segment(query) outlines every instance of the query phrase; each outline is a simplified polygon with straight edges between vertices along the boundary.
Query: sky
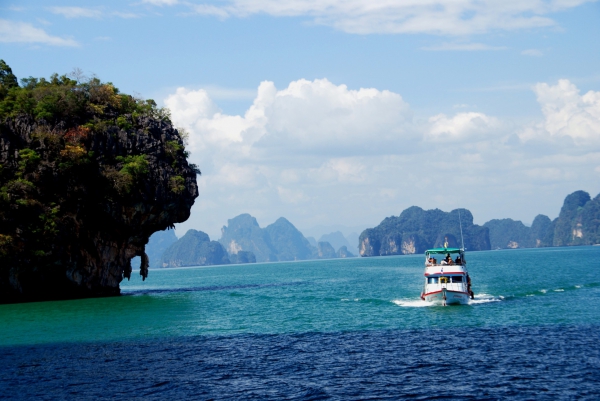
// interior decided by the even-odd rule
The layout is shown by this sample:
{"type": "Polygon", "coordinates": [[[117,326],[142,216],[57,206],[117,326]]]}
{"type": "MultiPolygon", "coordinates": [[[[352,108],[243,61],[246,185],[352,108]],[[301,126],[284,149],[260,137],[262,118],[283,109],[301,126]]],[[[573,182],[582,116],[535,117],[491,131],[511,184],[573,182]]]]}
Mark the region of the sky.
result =
{"type": "Polygon", "coordinates": [[[263,228],[283,216],[307,235],[317,236],[340,228],[345,234],[376,226],[384,217],[396,215],[411,206],[448,211],[461,207],[472,211],[476,225],[498,218],[511,218],[529,225],[538,213],[556,218],[566,194],[583,189],[595,197],[600,189],[600,2],[591,0],[268,0],[8,1],[0,0],[0,57],[8,63],[17,77],[49,77],[52,73],[67,74],[77,68],[138,97],[155,99],[159,105],[170,108],[173,124],[189,132],[190,161],[200,166],[199,193],[189,220],[176,226],[179,237],[192,227],[219,239],[221,227],[240,213],[251,213],[263,228]]]}

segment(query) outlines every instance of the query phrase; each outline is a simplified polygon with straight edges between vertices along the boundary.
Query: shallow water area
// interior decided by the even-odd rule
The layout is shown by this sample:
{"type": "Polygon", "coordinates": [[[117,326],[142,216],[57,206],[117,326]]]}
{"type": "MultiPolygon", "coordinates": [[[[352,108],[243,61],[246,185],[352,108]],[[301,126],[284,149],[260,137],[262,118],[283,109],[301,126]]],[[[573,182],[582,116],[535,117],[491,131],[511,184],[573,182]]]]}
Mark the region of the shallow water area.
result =
{"type": "MultiPolygon", "coordinates": [[[[422,255],[152,270],[146,282],[137,277],[122,283],[122,297],[6,305],[0,305],[0,344],[3,356],[1,362],[10,368],[0,374],[0,386],[33,386],[27,397],[35,397],[36,385],[25,378],[53,376],[36,389],[47,391],[53,383],[78,388],[78,398],[116,378],[116,372],[135,370],[136,363],[148,370],[142,375],[149,387],[139,391],[148,398],[159,375],[168,383],[156,387],[158,396],[175,398],[194,393],[198,398],[257,398],[284,397],[301,399],[391,397],[395,395],[424,397],[430,394],[418,375],[461,374],[491,386],[493,381],[489,371],[496,363],[509,364],[496,378],[504,387],[489,391],[489,397],[519,397],[520,383],[557,398],[592,397],[600,383],[587,373],[599,369],[597,318],[600,314],[600,282],[590,261],[600,260],[600,247],[559,248],[471,252],[466,255],[476,297],[467,306],[433,306],[419,299],[423,278],[423,259],[422,255]],[[183,372],[194,385],[175,382],[168,372],[183,372]],[[104,366],[103,377],[92,376],[94,362],[104,366]],[[573,380],[585,377],[587,381],[573,387],[573,380]],[[73,363],[80,367],[78,372],[68,367],[73,363]],[[54,372],[64,371],[75,376],[69,377],[54,372]],[[345,379],[344,368],[354,374],[345,379]],[[76,380],[92,384],[75,386],[76,380]],[[193,386],[204,388],[197,395],[193,386]],[[416,388],[407,392],[407,383],[416,388]],[[511,376],[528,378],[509,380],[511,376]]],[[[480,398],[482,388],[466,384],[461,396],[480,398]]],[[[132,379],[135,375],[122,378],[129,385],[132,379]]],[[[520,395],[532,397],[531,390],[520,395]]],[[[49,399],[65,396],[59,392],[49,399]]]]}

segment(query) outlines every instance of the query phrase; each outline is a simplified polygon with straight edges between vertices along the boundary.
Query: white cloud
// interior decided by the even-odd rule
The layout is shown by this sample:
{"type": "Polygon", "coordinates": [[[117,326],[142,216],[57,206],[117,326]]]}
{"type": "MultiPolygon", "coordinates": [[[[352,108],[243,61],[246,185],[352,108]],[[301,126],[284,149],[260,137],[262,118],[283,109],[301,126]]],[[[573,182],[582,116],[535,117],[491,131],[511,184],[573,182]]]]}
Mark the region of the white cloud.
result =
{"type": "Polygon", "coordinates": [[[469,139],[474,139],[474,137],[481,136],[484,140],[486,135],[500,127],[500,122],[495,118],[487,116],[483,113],[471,112],[457,113],[453,118],[449,118],[444,114],[440,114],[429,118],[430,127],[425,133],[425,137],[434,141],[445,142],[469,139]]]}
{"type": "Polygon", "coordinates": [[[56,46],[80,46],[75,40],[50,35],[43,30],[28,23],[11,21],[2,19],[0,19],[0,42],[11,43],[35,43],[56,46]]]}
{"type": "MultiPolygon", "coordinates": [[[[400,0],[396,1],[382,0],[308,0],[228,0],[222,5],[203,3],[187,3],[196,13],[221,17],[245,17],[256,14],[265,14],[277,17],[287,17],[300,16],[312,18],[315,23],[331,26],[346,32],[362,34],[379,33],[425,33],[459,35],[483,33],[495,30],[511,30],[552,26],[556,23],[547,15],[571,8],[593,0],[550,0],[546,1],[532,0],[508,1],[501,2],[496,0],[455,0],[451,1],[433,0],[400,0]]],[[[179,3],[175,0],[146,0],[143,2],[158,5],[171,5],[179,3]]]]}
{"type": "Polygon", "coordinates": [[[543,52],[537,49],[529,49],[521,51],[521,55],[524,55],[534,57],[541,57],[543,56],[543,52]]]}
{"type": "Polygon", "coordinates": [[[62,15],[65,17],[70,19],[75,18],[99,18],[102,16],[102,12],[100,10],[87,8],[77,7],[51,7],[50,10],[52,13],[62,15]]]}
{"type": "Polygon", "coordinates": [[[504,46],[492,46],[480,43],[441,43],[443,44],[433,46],[423,47],[422,50],[433,51],[480,51],[501,50],[505,50],[508,48],[504,46]]]}
{"type": "Polygon", "coordinates": [[[562,79],[555,85],[550,85],[546,83],[535,84],[534,90],[545,117],[544,123],[537,130],[530,128],[521,135],[525,138],[539,137],[548,134],[553,137],[570,137],[578,144],[600,144],[600,91],[590,91],[581,96],[577,87],[567,79],[562,79]]]}
{"type": "Polygon", "coordinates": [[[128,19],[139,18],[140,16],[139,14],[127,12],[122,12],[116,11],[111,13],[113,15],[124,19],[128,19]]]}
{"type": "Polygon", "coordinates": [[[164,102],[172,111],[174,120],[198,134],[193,136],[190,141],[193,149],[203,149],[212,144],[219,143],[224,147],[238,142],[247,153],[249,146],[266,154],[280,154],[280,149],[292,149],[296,153],[330,153],[338,149],[343,152],[395,152],[389,145],[398,146],[404,138],[411,135],[412,113],[400,95],[384,90],[368,89],[350,90],[344,85],[337,86],[325,79],[311,81],[303,80],[294,81],[285,89],[278,91],[272,82],[266,81],[260,84],[254,103],[243,116],[230,116],[222,114],[204,90],[192,91],[180,88],[164,102]],[[371,139],[377,137],[376,142],[371,139]]]}
{"type": "Polygon", "coordinates": [[[546,119],[529,124],[534,136],[518,138],[515,134],[525,132],[523,128],[484,113],[466,110],[450,115],[441,114],[413,119],[413,110],[398,93],[371,88],[353,89],[323,79],[311,81],[300,79],[279,90],[269,80],[260,84],[251,105],[243,115],[229,115],[220,110],[207,91],[179,88],[165,100],[177,125],[186,127],[190,133],[191,161],[199,165],[204,174],[199,177],[200,197],[189,221],[181,225],[182,229],[199,228],[218,238],[220,227],[230,218],[241,213],[252,213],[264,226],[283,215],[300,228],[346,222],[374,226],[385,216],[399,213],[410,205],[447,210],[458,207],[468,207],[480,219],[513,216],[514,208],[522,208],[517,196],[506,198],[507,194],[530,191],[541,197],[531,208],[539,212],[539,204],[555,198],[556,187],[563,188],[562,197],[572,189],[584,188],[590,172],[597,172],[600,165],[600,150],[577,140],[562,141],[563,135],[571,138],[574,120],[583,120],[591,127],[600,118],[596,108],[599,102],[597,91],[580,96],[576,87],[567,81],[555,86],[540,83],[535,89],[546,119]],[[492,215],[480,215],[477,211],[490,211],[489,204],[497,204],[492,215]]]}
{"type": "Polygon", "coordinates": [[[171,6],[180,3],[178,0],[142,0],[141,3],[149,4],[153,5],[162,6],[171,6]]]}

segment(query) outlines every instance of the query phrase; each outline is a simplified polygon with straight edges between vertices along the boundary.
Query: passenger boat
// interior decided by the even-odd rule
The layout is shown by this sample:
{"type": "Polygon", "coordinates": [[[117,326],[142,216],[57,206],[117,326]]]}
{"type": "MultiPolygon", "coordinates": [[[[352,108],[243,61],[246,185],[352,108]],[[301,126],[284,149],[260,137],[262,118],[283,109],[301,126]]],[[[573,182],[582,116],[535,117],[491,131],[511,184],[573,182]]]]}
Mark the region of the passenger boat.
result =
{"type": "Polygon", "coordinates": [[[425,281],[421,297],[422,300],[436,304],[442,305],[461,304],[467,304],[470,298],[473,299],[474,295],[471,289],[471,280],[468,273],[466,264],[464,248],[438,248],[430,249],[425,252],[425,281]]]}

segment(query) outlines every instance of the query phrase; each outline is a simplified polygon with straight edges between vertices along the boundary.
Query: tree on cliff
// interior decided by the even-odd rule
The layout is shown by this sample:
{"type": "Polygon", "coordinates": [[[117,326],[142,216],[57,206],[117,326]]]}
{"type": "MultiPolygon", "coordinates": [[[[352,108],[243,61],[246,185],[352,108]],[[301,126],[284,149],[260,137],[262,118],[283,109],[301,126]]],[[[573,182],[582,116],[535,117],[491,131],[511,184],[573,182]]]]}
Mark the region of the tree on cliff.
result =
{"type": "Polygon", "coordinates": [[[19,85],[7,64],[0,60],[0,302],[118,294],[120,281],[131,274],[131,257],[142,256],[141,273],[144,278],[147,274],[148,259],[143,249],[151,234],[187,219],[197,194],[196,175],[200,171],[188,162],[183,139],[170,123],[168,110],[158,108],[153,100],[144,100],[122,93],[111,83],[104,83],[96,78],[80,81],[55,74],[49,78],[25,78],[19,85]]]}

